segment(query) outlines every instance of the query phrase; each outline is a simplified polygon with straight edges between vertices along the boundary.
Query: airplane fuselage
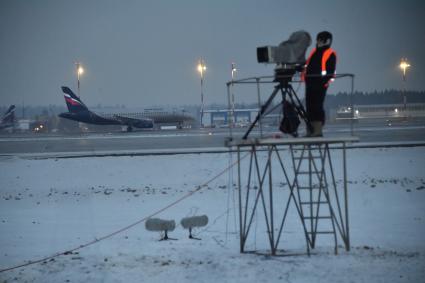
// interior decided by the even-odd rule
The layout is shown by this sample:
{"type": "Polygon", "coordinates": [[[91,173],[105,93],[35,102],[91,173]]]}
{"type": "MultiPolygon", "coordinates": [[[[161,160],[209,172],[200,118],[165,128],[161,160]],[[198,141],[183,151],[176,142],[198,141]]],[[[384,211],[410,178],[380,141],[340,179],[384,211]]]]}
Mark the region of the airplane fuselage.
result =
{"type": "Polygon", "coordinates": [[[130,124],[135,127],[142,128],[149,128],[153,127],[153,124],[170,123],[175,123],[182,124],[193,119],[190,116],[182,114],[176,113],[164,113],[166,112],[159,113],[139,113],[100,114],[90,111],[80,111],[82,112],[75,113],[67,112],[59,114],[59,118],[60,117],[76,121],[90,124],[105,125],[126,125],[130,124]]]}
{"type": "Polygon", "coordinates": [[[95,113],[91,111],[81,111],[77,113],[66,112],[59,114],[59,117],[89,124],[104,125],[124,125],[132,127],[141,128],[153,128],[153,121],[149,119],[131,119],[131,120],[126,117],[122,117],[114,114],[108,116],[111,117],[104,117],[95,113]]]}
{"type": "Polygon", "coordinates": [[[59,117],[72,120],[74,121],[86,123],[90,124],[105,125],[119,125],[123,124],[118,121],[104,118],[90,111],[80,111],[82,112],[75,113],[67,112],[59,114],[59,117]]]}

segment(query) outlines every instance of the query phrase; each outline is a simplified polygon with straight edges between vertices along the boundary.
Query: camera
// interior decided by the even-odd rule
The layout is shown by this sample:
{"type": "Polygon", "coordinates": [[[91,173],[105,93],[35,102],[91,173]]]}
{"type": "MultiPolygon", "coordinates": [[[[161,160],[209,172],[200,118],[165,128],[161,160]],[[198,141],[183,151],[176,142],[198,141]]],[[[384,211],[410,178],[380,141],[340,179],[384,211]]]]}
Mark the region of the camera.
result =
{"type": "Polygon", "coordinates": [[[292,33],[288,40],[284,41],[277,46],[265,46],[257,48],[257,61],[260,63],[276,64],[287,65],[299,65],[305,63],[305,54],[307,49],[311,44],[311,37],[308,32],[302,30],[292,33]]]}
{"type": "Polygon", "coordinates": [[[284,41],[277,46],[265,46],[257,48],[257,60],[259,63],[276,64],[275,73],[275,81],[289,82],[294,74],[303,70],[306,61],[305,56],[307,49],[311,44],[311,37],[308,32],[301,30],[291,34],[288,40],[284,41]]]}

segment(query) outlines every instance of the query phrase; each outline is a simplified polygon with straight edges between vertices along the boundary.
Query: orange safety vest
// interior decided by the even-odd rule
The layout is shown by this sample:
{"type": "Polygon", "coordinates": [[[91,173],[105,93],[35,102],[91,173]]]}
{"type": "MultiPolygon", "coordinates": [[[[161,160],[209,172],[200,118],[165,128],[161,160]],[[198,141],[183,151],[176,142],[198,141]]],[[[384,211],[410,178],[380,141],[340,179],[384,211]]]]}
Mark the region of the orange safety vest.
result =
{"type": "MultiPolygon", "coordinates": [[[[332,54],[334,54],[336,58],[336,51],[331,48],[327,48],[329,49],[326,49],[324,53],[323,53],[321,65],[321,75],[323,76],[327,75],[326,64],[332,54]]],[[[302,81],[305,81],[306,71],[308,64],[309,64],[312,57],[316,51],[316,48],[314,48],[311,52],[306,62],[304,72],[303,70],[302,77],[302,81]]],[[[335,72],[334,71],[333,77],[335,76],[335,72]]],[[[334,79],[332,78],[331,80],[333,81],[334,79]]]]}

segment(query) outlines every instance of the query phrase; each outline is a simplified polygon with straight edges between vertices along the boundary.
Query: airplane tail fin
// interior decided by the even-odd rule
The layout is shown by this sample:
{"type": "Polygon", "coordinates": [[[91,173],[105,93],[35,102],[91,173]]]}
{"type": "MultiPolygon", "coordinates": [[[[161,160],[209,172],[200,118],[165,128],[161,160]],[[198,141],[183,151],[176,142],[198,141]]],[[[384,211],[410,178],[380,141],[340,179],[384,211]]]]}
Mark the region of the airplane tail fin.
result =
{"type": "Polygon", "coordinates": [[[76,94],[73,93],[71,89],[65,86],[61,86],[62,90],[64,94],[64,96],[68,109],[68,111],[72,113],[76,113],[84,111],[88,111],[87,107],[76,94]]]}
{"type": "Polygon", "coordinates": [[[12,123],[14,121],[15,117],[14,113],[15,111],[15,105],[11,105],[3,116],[1,120],[1,123],[12,123]]]}

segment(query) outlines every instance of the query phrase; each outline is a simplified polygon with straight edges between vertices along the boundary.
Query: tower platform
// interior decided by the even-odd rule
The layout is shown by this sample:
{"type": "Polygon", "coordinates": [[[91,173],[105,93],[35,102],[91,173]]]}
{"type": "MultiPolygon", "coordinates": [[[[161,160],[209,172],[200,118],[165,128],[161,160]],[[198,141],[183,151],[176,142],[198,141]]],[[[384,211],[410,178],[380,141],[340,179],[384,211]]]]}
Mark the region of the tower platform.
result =
{"type": "Polygon", "coordinates": [[[350,251],[348,196],[346,144],[359,141],[358,137],[350,136],[346,137],[290,138],[276,139],[272,138],[231,140],[226,143],[229,148],[236,149],[238,165],[238,182],[240,253],[258,251],[256,243],[259,238],[253,226],[263,225],[265,233],[263,242],[270,247],[265,250],[272,255],[285,254],[288,248],[280,248],[281,244],[289,245],[287,238],[302,234],[305,240],[308,255],[316,246],[318,237],[330,237],[336,254],[338,250],[338,242],[341,240],[346,250],[350,251]],[[249,251],[246,244],[250,241],[255,241],[254,247],[249,251]],[[295,225],[299,228],[301,233],[294,233],[295,225]]]}

